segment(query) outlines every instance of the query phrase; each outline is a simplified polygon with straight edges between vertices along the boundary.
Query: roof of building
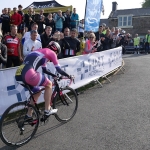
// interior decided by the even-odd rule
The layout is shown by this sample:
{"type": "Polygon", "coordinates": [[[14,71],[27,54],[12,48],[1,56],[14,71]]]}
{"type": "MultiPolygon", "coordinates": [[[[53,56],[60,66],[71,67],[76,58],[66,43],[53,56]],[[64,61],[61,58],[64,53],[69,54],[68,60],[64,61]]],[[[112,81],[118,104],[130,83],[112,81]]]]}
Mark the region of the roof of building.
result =
{"type": "Polygon", "coordinates": [[[107,25],[105,26],[109,26],[109,20],[107,19],[100,19],[100,25],[104,24],[103,23],[107,25]]]}
{"type": "Polygon", "coordinates": [[[109,18],[117,18],[117,16],[122,15],[126,15],[141,16],[150,16],[150,7],[148,8],[137,8],[129,9],[117,10],[110,13],[109,18]]]}

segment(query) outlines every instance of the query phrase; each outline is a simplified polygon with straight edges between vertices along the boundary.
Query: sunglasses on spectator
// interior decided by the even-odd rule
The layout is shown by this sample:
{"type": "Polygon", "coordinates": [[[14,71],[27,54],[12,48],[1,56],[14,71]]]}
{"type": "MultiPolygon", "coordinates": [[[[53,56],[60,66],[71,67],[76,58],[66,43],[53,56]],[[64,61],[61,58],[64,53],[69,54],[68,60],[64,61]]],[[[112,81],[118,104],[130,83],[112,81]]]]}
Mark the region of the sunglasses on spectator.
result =
{"type": "Polygon", "coordinates": [[[93,38],[95,37],[91,37],[89,38],[93,38]]]}

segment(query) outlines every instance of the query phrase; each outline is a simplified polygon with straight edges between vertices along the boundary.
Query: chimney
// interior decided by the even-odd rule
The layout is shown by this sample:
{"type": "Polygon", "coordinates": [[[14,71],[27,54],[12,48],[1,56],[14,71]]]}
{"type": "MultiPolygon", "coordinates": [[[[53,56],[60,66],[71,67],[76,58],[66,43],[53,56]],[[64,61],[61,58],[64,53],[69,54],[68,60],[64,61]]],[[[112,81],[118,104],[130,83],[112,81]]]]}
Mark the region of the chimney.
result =
{"type": "Polygon", "coordinates": [[[116,11],[117,9],[117,4],[118,6],[117,2],[112,2],[112,11],[116,11]]]}

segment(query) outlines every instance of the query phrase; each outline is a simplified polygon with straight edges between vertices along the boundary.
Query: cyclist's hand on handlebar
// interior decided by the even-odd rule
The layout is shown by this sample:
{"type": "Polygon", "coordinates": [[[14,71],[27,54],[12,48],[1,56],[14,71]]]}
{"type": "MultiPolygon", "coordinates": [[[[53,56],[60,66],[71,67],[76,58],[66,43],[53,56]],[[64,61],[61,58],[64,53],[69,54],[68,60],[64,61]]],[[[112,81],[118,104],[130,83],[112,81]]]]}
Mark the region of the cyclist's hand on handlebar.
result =
{"type": "Polygon", "coordinates": [[[75,84],[75,80],[74,82],[75,76],[74,75],[70,75],[69,78],[69,79],[73,81],[74,85],[75,84]]]}
{"type": "Polygon", "coordinates": [[[74,79],[75,78],[74,75],[69,75],[69,79],[74,79]]]}

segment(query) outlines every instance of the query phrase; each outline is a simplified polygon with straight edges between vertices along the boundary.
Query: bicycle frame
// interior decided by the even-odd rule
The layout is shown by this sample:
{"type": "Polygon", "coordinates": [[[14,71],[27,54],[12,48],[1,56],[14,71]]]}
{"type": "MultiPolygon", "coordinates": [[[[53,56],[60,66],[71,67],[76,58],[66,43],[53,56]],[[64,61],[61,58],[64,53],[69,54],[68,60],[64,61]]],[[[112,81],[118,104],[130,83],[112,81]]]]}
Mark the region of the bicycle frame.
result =
{"type": "MultiPolygon", "coordinates": [[[[59,81],[63,79],[69,79],[65,77],[56,77],[58,78],[54,78],[54,80],[53,84],[55,87],[51,97],[50,106],[52,106],[53,101],[57,94],[58,92],[60,96],[61,95],[62,95],[59,85],[57,81],[59,81]]],[[[34,95],[40,92],[45,90],[45,88],[44,88],[39,91],[35,93],[32,93],[32,92],[28,84],[23,85],[23,84],[21,85],[28,89],[30,95],[29,100],[28,102],[27,100],[27,104],[31,102],[32,99],[33,101],[33,102],[38,112],[40,113],[40,110],[37,104],[37,103],[34,98],[34,95]]],[[[70,79],[70,83],[67,85],[70,86],[73,80],[74,83],[74,79],[70,79]]]]}
{"type": "MultiPolygon", "coordinates": [[[[51,97],[50,106],[52,106],[53,101],[57,94],[58,92],[60,97],[62,95],[61,88],[60,86],[59,88],[59,85],[57,81],[60,81],[62,79],[69,79],[65,77],[61,77],[57,79],[54,79],[54,84],[53,84],[55,87],[51,97]]],[[[70,79],[70,83],[67,85],[70,86],[72,82],[73,81],[75,80],[71,79],[70,79]]],[[[63,104],[63,101],[62,102],[63,104]]]]}

